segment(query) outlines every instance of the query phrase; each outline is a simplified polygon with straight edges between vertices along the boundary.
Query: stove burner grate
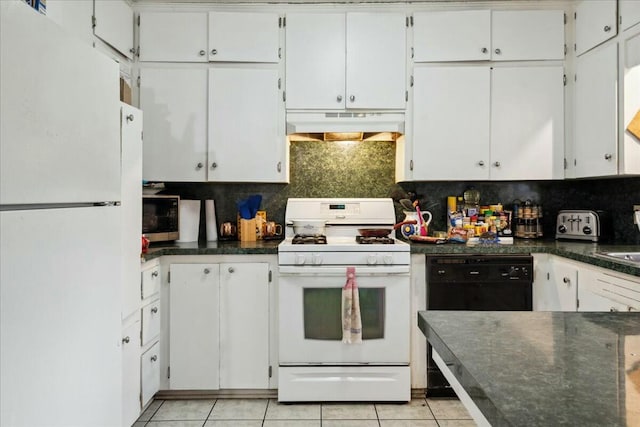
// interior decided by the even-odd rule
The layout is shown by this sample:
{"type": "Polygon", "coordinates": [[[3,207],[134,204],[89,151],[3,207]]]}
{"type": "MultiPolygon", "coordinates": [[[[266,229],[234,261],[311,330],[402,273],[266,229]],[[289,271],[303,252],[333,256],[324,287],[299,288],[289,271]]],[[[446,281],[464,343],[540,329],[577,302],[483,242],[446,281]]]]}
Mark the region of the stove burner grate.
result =
{"type": "Polygon", "coordinates": [[[395,242],[396,241],[392,238],[388,237],[374,237],[356,236],[356,242],[360,244],[394,244],[395,242]]]}
{"type": "Polygon", "coordinates": [[[326,236],[322,235],[295,235],[292,240],[292,244],[327,244],[326,236]]]}

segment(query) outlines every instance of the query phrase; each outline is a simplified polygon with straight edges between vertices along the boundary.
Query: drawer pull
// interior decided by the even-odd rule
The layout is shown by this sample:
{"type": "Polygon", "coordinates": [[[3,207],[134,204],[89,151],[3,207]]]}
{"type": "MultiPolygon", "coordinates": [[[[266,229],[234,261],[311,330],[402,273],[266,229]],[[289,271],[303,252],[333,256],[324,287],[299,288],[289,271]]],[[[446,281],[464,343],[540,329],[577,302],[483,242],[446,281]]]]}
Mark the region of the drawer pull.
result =
{"type": "Polygon", "coordinates": [[[151,307],[151,313],[156,313],[158,312],[158,308],[157,307],[153,307],[152,309],[151,307]]]}
{"type": "Polygon", "coordinates": [[[130,342],[130,338],[131,337],[127,336],[123,338],[122,341],[124,344],[128,344],[130,342]]]}
{"type": "Polygon", "coordinates": [[[152,355],[150,359],[151,361],[152,362],[156,362],[158,358],[157,355],[153,355],[153,357],[152,355]]]}
{"type": "Polygon", "coordinates": [[[159,273],[157,270],[155,271],[153,271],[151,275],[153,278],[158,277],[159,273]]]}

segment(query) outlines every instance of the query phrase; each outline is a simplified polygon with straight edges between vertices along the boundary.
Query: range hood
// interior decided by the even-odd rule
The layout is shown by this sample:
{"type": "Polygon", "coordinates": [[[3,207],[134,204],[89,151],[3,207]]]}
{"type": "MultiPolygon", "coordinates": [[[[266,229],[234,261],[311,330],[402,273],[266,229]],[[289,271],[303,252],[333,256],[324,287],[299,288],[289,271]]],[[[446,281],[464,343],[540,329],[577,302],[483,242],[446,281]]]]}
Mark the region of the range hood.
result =
{"type": "Polygon", "coordinates": [[[350,132],[373,133],[387,132],[400,133],[404,133],[405,125],[405,118],[404,113],[370,112],[292,112],[287,114],[287,134],[306,133],[350,132]]]}

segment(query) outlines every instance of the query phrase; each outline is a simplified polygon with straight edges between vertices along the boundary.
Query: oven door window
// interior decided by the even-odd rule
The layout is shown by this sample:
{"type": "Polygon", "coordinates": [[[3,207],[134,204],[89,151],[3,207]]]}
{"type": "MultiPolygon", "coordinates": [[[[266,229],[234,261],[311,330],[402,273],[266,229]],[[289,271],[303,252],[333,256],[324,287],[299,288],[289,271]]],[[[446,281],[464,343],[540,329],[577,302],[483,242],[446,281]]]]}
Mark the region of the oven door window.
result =
{"type": "MultiPolygon", "coordinates": [[[[305,339],[328,340],[342,341],[342,322],[341,318],[342,298],[342,288],[304,288],[303,293],[304,335],[305,339]]],[[[385,313],[385,288],[358,288],[362,325],[362,340],[384,339],[385,313]]]]}

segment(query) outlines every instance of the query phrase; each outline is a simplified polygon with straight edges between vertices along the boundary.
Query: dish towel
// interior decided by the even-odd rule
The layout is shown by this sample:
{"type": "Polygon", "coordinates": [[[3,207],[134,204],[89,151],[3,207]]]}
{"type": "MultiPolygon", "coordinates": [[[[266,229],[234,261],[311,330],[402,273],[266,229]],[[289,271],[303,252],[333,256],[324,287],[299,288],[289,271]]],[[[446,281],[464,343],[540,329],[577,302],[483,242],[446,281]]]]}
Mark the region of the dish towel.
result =
{"type": "Polygon", "coordinates": [[[362,343],[362,325],[360,309],[358,288],[356,282],[355,267],[347,267],[346,283],[342,292],[342,314],[343,336],[343,343],[350,344],[362,343]]]}

